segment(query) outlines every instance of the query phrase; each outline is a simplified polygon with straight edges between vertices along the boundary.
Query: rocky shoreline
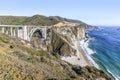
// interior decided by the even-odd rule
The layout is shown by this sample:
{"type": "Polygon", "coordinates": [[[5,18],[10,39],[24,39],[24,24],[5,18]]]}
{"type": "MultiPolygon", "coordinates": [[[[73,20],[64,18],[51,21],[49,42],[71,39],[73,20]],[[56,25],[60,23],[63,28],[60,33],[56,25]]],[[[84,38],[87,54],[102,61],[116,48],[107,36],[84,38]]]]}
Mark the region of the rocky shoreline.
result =
{"type": "Polygon", "coordinates": [[[99,67],[92,58],[91,55],[95,53],[88,47],[89,43],[88,45],[89,40],[87,39],[88,40],[84,40],[80,41],[81,45],[82,50],[83,48],[83,53],[85,56],[86,57],[86,61],[87,61],[89,66],[93,66],[99,69],[99,67]]]}
{"type": "Polygon", "coordinates": [[[88,47],[88,39],[87,41],[85,40],[80,40],[82,41],[78,41],[77,44],[78,48],[77,49],[78,52],[77,55],[68,57],[62,57],[61,59],[70,63],[74,65],[79,65],[83,67],[86,66],[93,66],[99,69],[99,67],[91,57],[90,55],[92,54],[90,50],[88,47]],[[90,51],[90,53],[88,52],[90,51]]]}

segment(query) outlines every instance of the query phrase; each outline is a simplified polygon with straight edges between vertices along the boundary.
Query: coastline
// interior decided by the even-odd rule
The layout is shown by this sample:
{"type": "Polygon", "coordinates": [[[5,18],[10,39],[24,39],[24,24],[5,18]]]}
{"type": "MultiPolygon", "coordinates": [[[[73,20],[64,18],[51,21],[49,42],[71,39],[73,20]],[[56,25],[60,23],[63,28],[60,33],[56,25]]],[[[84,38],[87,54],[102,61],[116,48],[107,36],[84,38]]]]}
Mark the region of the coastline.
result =
{"type": "Polygon", "coordinates": [[[74,65],[78,65],[83,67],[86,66],[93,66],[99,69],[99,67],[92,58],[91,55],[93,52],[92,50],[88,48],[88,44],[89,46],[88,41],[90,40],[86,39],[81,39],[83,40],[75,41],[74,44],[73,49],[74,47],[77,51],[77,54],[73,56],[74,55],[70,56],[66,56],[68,57],[63,56],[62,55],[61,60],[63,60],[70,63],[74,65]]]}
{"type": "MultiPolygon", "coordinates": [[[[82,49],[83,49],[84,53],[88,60],[89,60],[88,65],[91,66],[91,65],[97,68],[97,69],[101,69],[97,63],[92,59],[91,55],[94,54],[95,54],[93,50],[92,50],[88,47],[89,45],[89,39],[91,38],[88,38],[85,40],[80,41],[82,49]]],[[[114,79],[112,80],[119,80],[119,76],[116,76],[113,74],[107,69],[106,70],[109,76],[112,76],[110,77],[114,79]]]]}
{"type": "MultiPolygon", "coordinates": [[[[90,61],[92,65],[98,69],[102,70],[101,69],[101,67],[92,59],[91,55],[96,53],[91,49],[87,46],[89,46],[89,43],[90,39],[94,39],[95,38],[91,38],[87,35],[89,34],[86,34],[86,41],[85,39],[82,41],[80,41],[82,49],[84,50],[84,55],[85,53],[87,57],[90,61]]],[[[107,73],[105,74],[107,74],[114,80],[119,80],[120,77],[118,76],[114,76],[116,75],[112,74],[107,68],[105,72],[107,73]]]]}
{"type": "Polygon", "coordinates": [[[88,39],[81,40],[80,43],[80,47],[81,47],[83,51],[82,55],[83,54],[85,58],[88,58],[86,60],[89,66],[93,66],[99,69],[100,69],[96,62],[92,59],[91,55],[94,54],[94,50],[93,52],[88,46],[89,46],[89,39],[87,38],[88,39]]]}

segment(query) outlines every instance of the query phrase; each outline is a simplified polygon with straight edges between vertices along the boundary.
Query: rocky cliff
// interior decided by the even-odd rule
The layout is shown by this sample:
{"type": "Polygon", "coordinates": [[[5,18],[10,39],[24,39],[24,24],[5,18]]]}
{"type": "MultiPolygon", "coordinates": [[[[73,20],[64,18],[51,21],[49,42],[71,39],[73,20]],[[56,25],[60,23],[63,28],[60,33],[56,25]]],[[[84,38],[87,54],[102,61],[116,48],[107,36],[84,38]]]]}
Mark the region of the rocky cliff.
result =
{"type": "Polygon", "coordinates": [[[59,50],[65,51],[64,49],[68,49],[69,52],[62,52],[60,51],[60,54],[65,55],[72,55],[73,54],[74,55],[76,51],[75,48],[76,50],[76,46],[75,41],[79,41],[86,38],[85,35],[85,27],[78,24],[74,24],[70,23],[67,22],[67,24],[68,24],[70,25],[65,25],[66,23],[62,23],[65,24],[62,26],[63,25],[58,26],[56,25],[52,28],[52,32],[51,37],[52,35],[51,40],[51,44],[55,46],[53,46],[54,52],[56,48],[57,49],[59,49],[55,47],[60,46],[59,50]],[[68,48],[71,47],[71,49],[68,48]]]}
{"type": "Polygon", "coordinates": [[[22,40],[18,38],[13,38],[6,35],[0,34],[0,80],[95,80],[93,79],[98,80],[102,79],[107,80],[111,80],[104,72],[93,67],[85,66],[87,67],[74,66],[66,62],[61,60],[60,58],[50,54],[46,51],[41,48],[40,49],[35,47],[34,46],[32,42],[32,44],[26,41],[22,40]]]}
{"type": "Polygon", "coordinates": [[[90,29],[91,26],[87,28],[88,27],[85,27],[89,25],[78,24],[80,23],[63,22],[61,22],[59,23],[55,25],[54,25],[49,34],[50,38],[50,46],[49,44],[48,48],[52,54],[57,55],[58,53],[61,57],[61,59],[66,61],[74,65],[78,65],[82,66],[91,65],[88,60],[85,60],[88,58],[86,58],[84,53],[80,46],[81,45],[80,42],[81,41],[86,39],[86,29],[90,29]]]}

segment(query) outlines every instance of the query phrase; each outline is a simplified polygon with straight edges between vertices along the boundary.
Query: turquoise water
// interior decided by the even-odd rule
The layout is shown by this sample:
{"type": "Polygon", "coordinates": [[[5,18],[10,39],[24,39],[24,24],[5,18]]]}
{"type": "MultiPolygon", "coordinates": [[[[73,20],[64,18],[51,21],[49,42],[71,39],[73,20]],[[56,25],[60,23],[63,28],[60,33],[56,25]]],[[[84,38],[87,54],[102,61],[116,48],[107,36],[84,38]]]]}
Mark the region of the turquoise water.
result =
{"type": "Polygon", "coordinates": [[[117,27],[105,27],[103,28],[91,31],[88,32],[88,34],[91,38],[89,42],[89,48],[91,48],[95,53],[96,54],[92,54],[92,57],[95,61],[100,67],[101,68],[105,71],[110,74],[116,78],[116,80],[120,80],[120,30],[117,30],[117,27]]]}

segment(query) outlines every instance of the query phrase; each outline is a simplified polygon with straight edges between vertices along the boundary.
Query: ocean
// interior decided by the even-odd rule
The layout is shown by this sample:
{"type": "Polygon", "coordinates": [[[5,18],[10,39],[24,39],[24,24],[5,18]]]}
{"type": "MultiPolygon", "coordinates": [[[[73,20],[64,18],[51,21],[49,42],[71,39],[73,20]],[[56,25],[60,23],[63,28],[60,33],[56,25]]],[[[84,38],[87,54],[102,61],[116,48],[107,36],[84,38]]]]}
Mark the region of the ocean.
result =
{"type": "Polygon", "coordinates": [[[88,46],[92,51],[93,49],[94,54],[91,54],[91,56],[95,62],[99,65],[99,67],[107,73],[115,78],[115,80],[120,80],[120,30],[118,30],[118,27],[116,27],[112,26],[114,27],[102,27],[99,29],[93,30],[88,32],[88,36],[90,37],[89,40],[89,46],[88,46]]]}

